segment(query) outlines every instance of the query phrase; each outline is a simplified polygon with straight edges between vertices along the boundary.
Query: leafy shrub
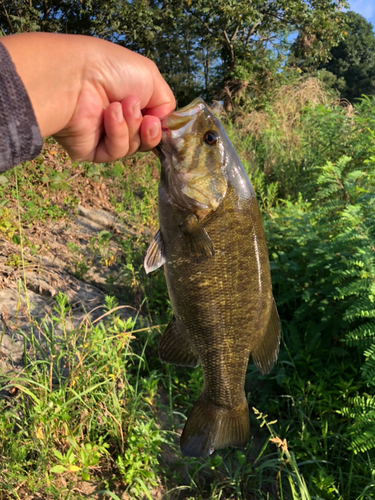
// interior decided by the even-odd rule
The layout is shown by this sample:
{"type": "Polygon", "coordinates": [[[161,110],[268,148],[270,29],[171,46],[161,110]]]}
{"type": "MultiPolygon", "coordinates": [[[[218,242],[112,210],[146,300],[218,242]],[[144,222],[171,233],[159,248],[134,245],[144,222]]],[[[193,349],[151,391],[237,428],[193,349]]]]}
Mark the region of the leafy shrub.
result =
{"type": "Polygon", "coordinates": [[[374,137],[367,133],[367,128],[374,125],[373,110],[374,106],[372,98],[364,98],[354,107],[347,103],[341,103],[337,95],[325,89],[318,79],[310,77],[300,79],[282,86],[265,102],[263,108],[244,113],[238,112],[235,122],[235,129],[241,140],[235,139],[236,148],[243,158],[247,158],[253,169],[257,169],[265,174],[268,182],[279,182],[279,195],[284,198],[291,196],[295,198],[302,189],[304,197],[314,188],[316,179],[315,167],[323,165],[327,160],[335,162],[344,155],[352,157],[354,163],[361,164],[372,153],[374,146],[374,137]]]}
{"type": "Polygon", "coordinates": [[[307,461],[319,457],[326,464],[309,471],[310,485],[321,496],[328,486],[348,495],[354,494],[347,487],[351,475],[358,475],[356,485],[366,486],[365,471],[368,479],[375,468],[375,454],[368,455],[368,460],[349,461],[353,452],[375,450],[375,382],[375,307],[375,181],[374,156],[361,163],[345,155],[336,162],[328,161],[323,166],[314,168],[316,178],[310,199],[304,199],[301,194],[296,201],[285,200],[269,210],[266,222],[275,295],[282,321],[286,348],[281,352],[279,366],[275,378],[284,401],[275,403],[284,417],[281,424],[290,444],[298,449],[297,455],[307,461]],[[341,471],[342,479],[335,478],[338,467],[341,471]]]}

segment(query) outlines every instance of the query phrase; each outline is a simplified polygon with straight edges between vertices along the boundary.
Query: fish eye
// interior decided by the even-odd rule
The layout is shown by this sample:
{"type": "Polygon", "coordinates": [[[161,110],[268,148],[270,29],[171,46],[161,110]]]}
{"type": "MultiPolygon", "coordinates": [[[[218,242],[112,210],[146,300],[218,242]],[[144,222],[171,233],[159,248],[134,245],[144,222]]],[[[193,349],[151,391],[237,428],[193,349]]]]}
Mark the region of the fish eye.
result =
{"type": "Polygon", "coordinates": [[[215,145],[218,141],[219,137],[218,133],[214,131],[207,131],[204,135],[203,139],[205,143],[211,146],[215,145]]]}

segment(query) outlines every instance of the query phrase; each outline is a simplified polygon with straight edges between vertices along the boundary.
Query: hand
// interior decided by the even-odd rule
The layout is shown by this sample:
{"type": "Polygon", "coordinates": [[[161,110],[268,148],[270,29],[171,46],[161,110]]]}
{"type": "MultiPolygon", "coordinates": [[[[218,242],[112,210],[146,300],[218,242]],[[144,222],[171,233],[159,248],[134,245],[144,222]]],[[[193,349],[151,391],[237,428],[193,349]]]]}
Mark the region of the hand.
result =
{"type": "Polygon", "coordinates": [[[108,162],[134,153],[151,149],[159,143],[161,135],[160,118],[174,110],[176,101],[169,87],[152,61],[125,48],[97,38],[77,35],[66,35],[42,33],[30,33],[4,37],[0,40],[7,48],[29,95],[43,137],[53,135],[62,145],[73,159],[100,162],[108,162]]]}

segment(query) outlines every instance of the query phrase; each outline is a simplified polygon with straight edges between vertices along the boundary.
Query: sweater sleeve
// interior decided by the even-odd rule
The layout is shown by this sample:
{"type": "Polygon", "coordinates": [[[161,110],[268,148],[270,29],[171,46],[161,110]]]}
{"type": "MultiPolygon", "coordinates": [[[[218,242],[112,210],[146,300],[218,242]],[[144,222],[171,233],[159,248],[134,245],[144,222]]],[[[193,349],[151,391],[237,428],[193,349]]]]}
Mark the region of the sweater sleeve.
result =
{"type": "Polygon", "coordinates": [[[42,146],[42,139],[33,109],[25,88],[5,47],[0,42],[0,171],[4,171],[18,164],[23,161],[32,159],[40,154],[42,146]]]}

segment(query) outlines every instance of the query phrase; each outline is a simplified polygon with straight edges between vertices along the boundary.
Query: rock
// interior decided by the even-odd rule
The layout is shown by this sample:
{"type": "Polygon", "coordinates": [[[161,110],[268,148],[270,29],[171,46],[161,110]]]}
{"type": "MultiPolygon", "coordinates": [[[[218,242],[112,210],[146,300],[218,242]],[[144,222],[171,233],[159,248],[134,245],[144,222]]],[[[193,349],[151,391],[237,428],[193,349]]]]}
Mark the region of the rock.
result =
{"type": "Polygon", "coordinates": [[[103,226],[92,220],[84,217],[79,216],[74,219],[74,226],[76,227],[72,227],[71,230],[75,230],[77,232],[82,235],[87,235],[92,236],[102,231],[103,231],[103,226]]]}
{"type": "Polygon", "coordinates": [[[82,206],[78,205],[77,208],[79,215],[83,216],[84,218],[88,219],[98,225],[105,228],[112,228],[116,226],[117,218],[108,212],[100,209],[88,209],[82,206]]]}

